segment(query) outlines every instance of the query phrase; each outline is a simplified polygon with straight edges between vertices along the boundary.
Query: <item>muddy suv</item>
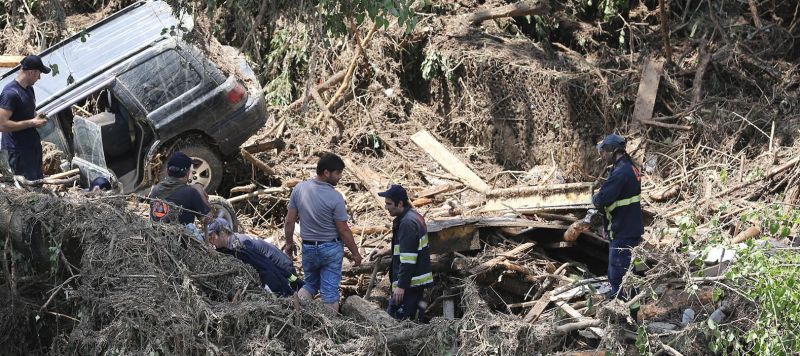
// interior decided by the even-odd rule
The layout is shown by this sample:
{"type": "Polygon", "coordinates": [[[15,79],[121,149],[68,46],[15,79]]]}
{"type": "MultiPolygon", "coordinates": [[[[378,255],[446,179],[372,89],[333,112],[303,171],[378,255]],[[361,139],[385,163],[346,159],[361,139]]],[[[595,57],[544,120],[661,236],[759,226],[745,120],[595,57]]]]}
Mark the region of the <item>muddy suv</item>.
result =
{"type": "MultiPolygon", "coordinates": [[[[44,141],[52,142],[69,157],[64,166],[80,168],[84,184],[99,176],[111,177],[125,193],[145,190],[164,174],[163,160],[173,151],[182,150],[195,161],[189,179],[203,184],[209,192],[216,191],[222,180],[223,160],[237,153],[240,145],[266,123],[266,106],[263,93],[252,70],[237,51],[228,47],[217,48],[218,66],[203,52],[180,38],[194,27],[190,16],[173,13],[169,5],[160,1],[147,1],[131,5],[78,34],[50,48],[41,54],[45,64],[54,69],[51,75],[44,75],[35,86],[38,112],[46,113],[51,120],[39,131],[44,141]],[[219,68],[225,68],[227,75],[219,68]]],[[[0,77],[0,87],[14,79],[17,68],[0,77]]]]}

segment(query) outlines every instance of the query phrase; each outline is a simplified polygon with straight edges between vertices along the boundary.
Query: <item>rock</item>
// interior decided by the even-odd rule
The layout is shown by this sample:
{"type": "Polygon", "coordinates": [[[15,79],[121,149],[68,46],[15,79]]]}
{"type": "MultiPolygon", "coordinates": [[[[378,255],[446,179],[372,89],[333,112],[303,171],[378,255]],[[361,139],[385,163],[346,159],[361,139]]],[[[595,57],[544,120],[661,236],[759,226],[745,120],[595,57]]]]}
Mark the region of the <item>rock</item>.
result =
{"type": "Polygon", "coordinates": [[[677,330],[678,326],[674,324],[670,323],[662,322],[651,322],[646,325],[647,332],[658,333],[662,333],[677,330]]]}

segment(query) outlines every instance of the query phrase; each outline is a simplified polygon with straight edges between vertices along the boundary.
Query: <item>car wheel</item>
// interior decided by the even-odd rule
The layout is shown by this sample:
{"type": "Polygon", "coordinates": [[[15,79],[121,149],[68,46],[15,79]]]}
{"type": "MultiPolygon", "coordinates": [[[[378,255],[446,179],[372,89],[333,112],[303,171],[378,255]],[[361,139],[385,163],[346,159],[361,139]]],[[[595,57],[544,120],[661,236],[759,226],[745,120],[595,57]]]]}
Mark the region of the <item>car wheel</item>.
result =
{"type": "Polygon", "coordinates": [[[176,150],[184,153],[192,159],[192,166],[189,173],[189,184],[199,183],[203,186],[206,192],[211,193],[215,192],[219,187],[222,181],[223,169],[222,161],[216,152],[204,144],[191,143],[176,150]]]}
{"type": "Polygon", "coordinates": [[[227,200],[222,197],[214,195],[210,195],[208,198],[211,206],[212,213],[215,218],[222,218],[228,222],[232,228],[234,232],[239,232],[239,224],[235,211],[232,206],[227,200]]]}

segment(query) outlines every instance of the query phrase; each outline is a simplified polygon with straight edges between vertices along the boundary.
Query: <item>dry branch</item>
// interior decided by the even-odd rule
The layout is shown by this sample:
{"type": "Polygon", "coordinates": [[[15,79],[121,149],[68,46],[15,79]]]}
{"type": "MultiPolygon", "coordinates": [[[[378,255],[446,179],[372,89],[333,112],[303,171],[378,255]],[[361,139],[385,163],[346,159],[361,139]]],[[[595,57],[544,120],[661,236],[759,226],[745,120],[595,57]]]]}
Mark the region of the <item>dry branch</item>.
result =
{"type": "Polygon", "coordinates": [[[550,12],[550,6],[546,1],[534,0],[529,0],[527,1],[522,1],[512,4],[495,8],[478,11],[471,15],[470,22],[473,25],[478,25],[484,21],[500,18],[513,17],[520,17],[532,15],[541,15],[550,12]]]}
{"type": "Polygon", "coordinates": [[[259,190],[254,192],[239,196],[234,197],[227,200],[231,204],[251,198],[269,194],[289,192],[287,188],[279,187],[274,188],[270,188],[259,190]]]}
{"type": "Polygon", "coordinates": [[[243,158],[257,168],[266,174],[271,176],[275,176],[276,172],[270,167],[265,163],[254,156],[244,149],[241,149],[240,151],[243,158]]]}

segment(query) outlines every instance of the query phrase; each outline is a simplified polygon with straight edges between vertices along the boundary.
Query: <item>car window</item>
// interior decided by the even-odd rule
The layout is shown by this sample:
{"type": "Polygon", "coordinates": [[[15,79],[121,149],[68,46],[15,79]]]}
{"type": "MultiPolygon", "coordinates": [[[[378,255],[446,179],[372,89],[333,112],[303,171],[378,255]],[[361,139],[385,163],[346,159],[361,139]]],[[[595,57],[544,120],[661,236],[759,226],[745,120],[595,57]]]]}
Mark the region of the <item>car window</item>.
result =
{"type": "Polygon", "coordinates": [[[191,63],[174,50],[168,50],[151,58],[119,76],[119,80],[142,104],[148,112],[152,112],[196,86],[200,83],[201,77],[191,63]]]}

